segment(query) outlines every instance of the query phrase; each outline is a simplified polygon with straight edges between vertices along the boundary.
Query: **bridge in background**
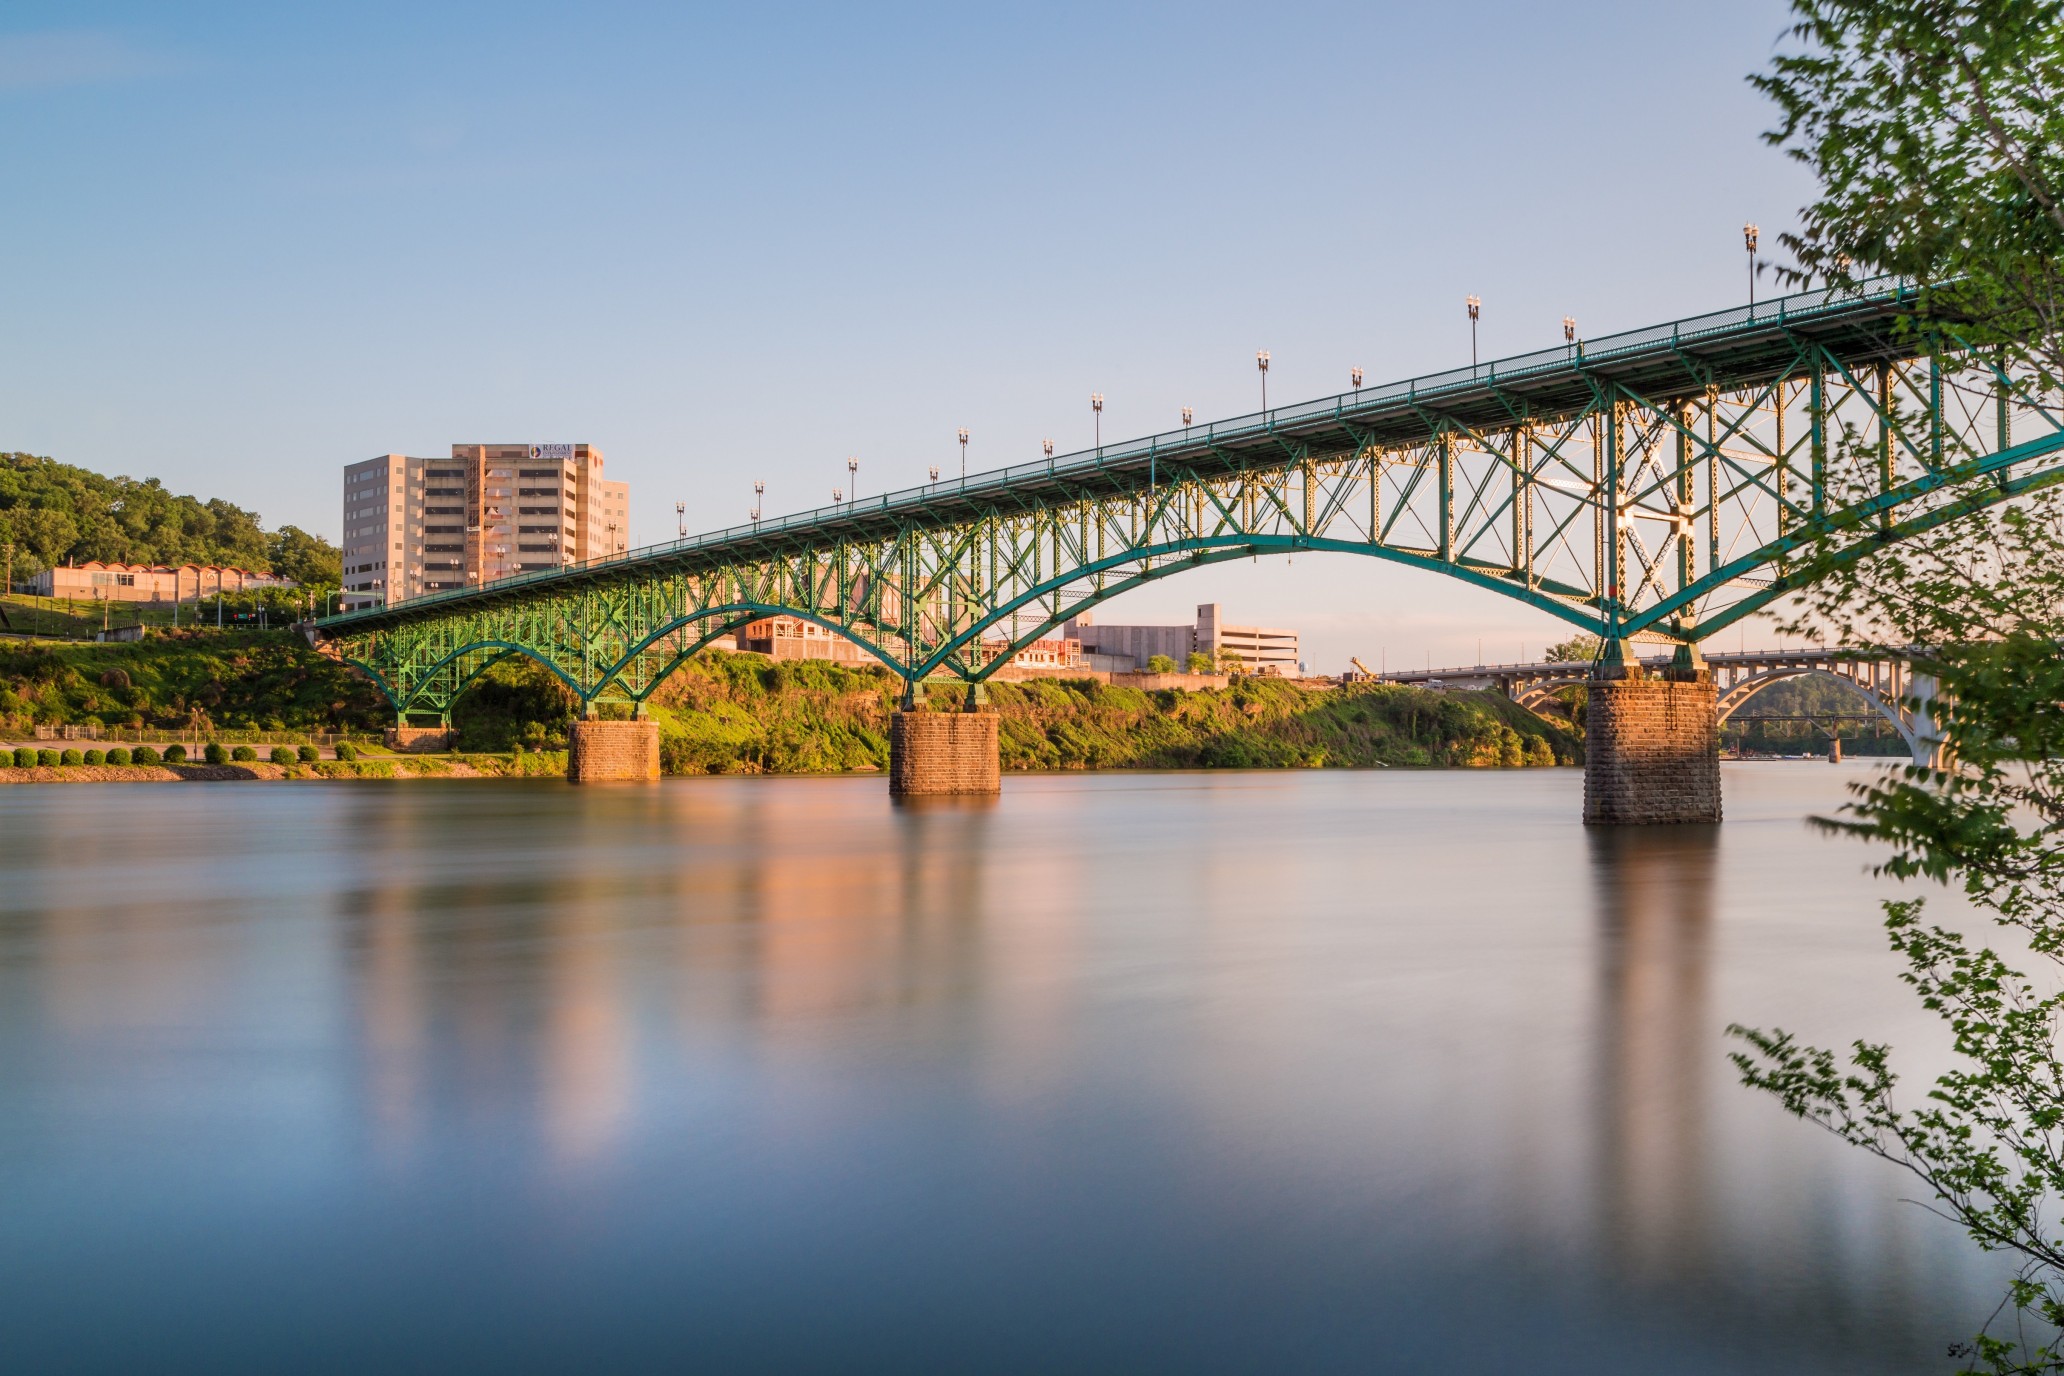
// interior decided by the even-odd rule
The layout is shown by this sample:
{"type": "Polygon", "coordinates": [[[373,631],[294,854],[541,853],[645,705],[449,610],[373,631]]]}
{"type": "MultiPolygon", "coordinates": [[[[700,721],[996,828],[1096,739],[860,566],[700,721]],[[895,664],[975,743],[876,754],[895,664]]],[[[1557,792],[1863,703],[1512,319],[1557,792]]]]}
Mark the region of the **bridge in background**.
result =
{"type": "MultiPolygon", "coordinates": [[[[1812,675],[1823,676],[1843,685],[1864,705],[1896,730],[1915,764],[1928,765],[1939,762],[1941,744],[1929,705],[1937,697],[1933,677],[1913,672],[1910,654],[1862,654],[1845,650],[1797,649],[1713,653],[1702,657],[1715,689],[1715,725],[1724,724],[1764,689],[1782,681],[1812,675]]],[[[1380,674],[1377,681],[1427,686],[1496,689],[1532,711],[1544,711],[1558,690],[1588,684],[1595,667],[1589,662],[1542,662],[1403,671],[1380,674]]],[[[1675,656],[1671,653],[1639,657],[1645,673],[1660,675],[1670,672],[1675,656]]]]}
{"type": "MultiPolygon", "coordinates": [[[[405,726],[423,716],[447,721],[451,702],[496,661],[527,655],[561,678],[581,702],[573,774],[583,777],[584,739],[601,740],[606,708],[635,718],[665,676],[714,640],[768,614],[796,615],[851,639],[906,682],[891,758],[930,758],[919,735],[957,759],[981,754],[981,684],[1014,652],[1078,612],[1144,584],[1208,564],[1263,554],[1319,552],[1375,556],[1522,600],[1618,647],[1604,675],[1630,682],[1646,672],[1624,649],[1637,634],[1677,644],[1670,676],[1699,679],[1698,642],[1785,595],[1811,575],[1803,556],[1832,539],[1838,561],[2064,478],[2064,422],[2022,383],[1951,339],[1912,328],[1913,288],[1889,281],[1853,291],[1810,293],[979,474],[316,622],[310,636],[373,677],[405,726]],[[963,685],[966,723],[923,710],[927,685],[963,685]]],[[[942,766],[940,789],[994,787],[995,764],[970,776],[942,766]]],[[[892,788],[928,789],[929,765],[892,771],[892,788]]],[[[1689,802],[1633,812],[1657,820],[1706,806],[1689,802]]],[[[1653,762],[1629,765],[1625,783],[1667,770],[1653,762]]]]}

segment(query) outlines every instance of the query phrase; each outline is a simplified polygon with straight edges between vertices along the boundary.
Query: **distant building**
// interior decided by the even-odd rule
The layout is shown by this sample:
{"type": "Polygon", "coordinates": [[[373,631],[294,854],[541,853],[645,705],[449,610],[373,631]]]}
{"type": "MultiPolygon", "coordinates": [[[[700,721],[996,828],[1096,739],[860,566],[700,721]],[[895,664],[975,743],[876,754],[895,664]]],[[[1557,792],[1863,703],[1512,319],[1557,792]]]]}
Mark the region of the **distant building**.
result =
{"type": "Polygon", "coordinates": [[[586,444],[455,444],[448,459],[390,454],[346,466],[344,471],[343,580],[346,606],[398,603],[429,593],[476,586],[518,574],[549,570],[625,552],[629,545],[628,484],[604,480],[602,451],[586,444]]]}
{"type": "Polygon", "coordinates": [[[1300,671],[1298,632],[1288,629],[1230,625],[1221,621],[1219,604],[1200,604],[1194,626],[1102,625],[1086,612],[1064,623],[1063,634],[1081,641],[1084,666],[1121,673],[1145,668],[1154,655],[1164,655],[1183,668],[1192,653],[1205,653],[1216,663],[1223,657],[1237,656],[1241,672],[1294,675],[1300,671]]]}
{"type": "MultiPolygon", "coordinates": [[[[1085,667],[1081,642],[1071,637],[1041,639],[1025,646],[1009,657],[996,673],[1007,676],[1018,670],[1038,674],[1061,674],[1080,671],[1085,667]]],[[[1001,655],[1009,650],[1010,640],[1000,638],[984,641],[984,648],[991,655],[1001,655]]]]}
{"type": "Polygon", "coordinates": [[[230,566],[152,566],[92,561],[48,570],[30,580],[29,591],[40,596],[71,599],[161,603],[192,602],[221,593],[233,594],[264,589],[289,589],[298,586],[292,579],[230,566]]]}
{"type": "Polygon", "coordinates": [[[764,655],[776,660],[816,659],[847,663],[877,662],[855,642],[807,619],[791,616],[774,616],[750,623],[736,635],[738,649],[764,655]]]}

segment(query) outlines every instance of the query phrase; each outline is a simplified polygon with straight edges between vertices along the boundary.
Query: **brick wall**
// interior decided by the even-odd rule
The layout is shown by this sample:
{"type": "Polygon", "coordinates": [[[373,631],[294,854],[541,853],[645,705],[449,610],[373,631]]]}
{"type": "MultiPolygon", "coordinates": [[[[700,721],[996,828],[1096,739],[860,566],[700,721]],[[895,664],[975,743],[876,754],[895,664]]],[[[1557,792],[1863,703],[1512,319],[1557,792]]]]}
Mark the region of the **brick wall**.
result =
{"type": "Polygon", "coordinates": [[[999,718],[993,713],[897,711],[891,719],[890,791],[892,795],[990,794],[1000,792],[999,718]]]}
{"type": "Polygon", "coordinates": [[[570,782],[651,781],[660,777],[658,724],[651,720],[620,721],[576,719],[570,732],[567,776],[570,782]]]}
{"type": "Polygon", "coordinates": [[[436,752],[451,749],[452,733],[448,728],[389,727],[384,734],[388,748],[407,753],[436,752]]]}
{"type": "Polygon", "coordinates": [[[1589,680],[1586,720],[1585,822],[1613,825],[1720,821],[1722,806],[1718,759],[1715,689],[1708,675],[1691,681],[1643,677],[1589,680]]]}

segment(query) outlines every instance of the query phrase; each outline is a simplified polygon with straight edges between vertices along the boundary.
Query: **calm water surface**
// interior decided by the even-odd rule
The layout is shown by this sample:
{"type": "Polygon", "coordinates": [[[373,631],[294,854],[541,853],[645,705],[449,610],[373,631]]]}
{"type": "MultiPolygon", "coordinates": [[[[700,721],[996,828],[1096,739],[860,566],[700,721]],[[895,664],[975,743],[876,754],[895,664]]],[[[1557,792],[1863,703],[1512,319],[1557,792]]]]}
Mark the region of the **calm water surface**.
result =
{"type": "Polygon", "coordinates": [[[1927,1371],[1991,1309],[1998,1279],[1889,1167],[1856,1158],[1738,1086],[1724,1059],[1727,1022],[1780,1022],[1821,1039],[1939,1043],[1883,952],[1865,849],[1806,829],[1860,769],[1790,764],[1731,766],[1724,827],[1585,833],[1576,771],[1013,777],[994,806],[891,809],[879,779],[671,781],[654,789],[511,782],[0,788],[0,1366],[10,1371],[1265,1371],[1622,1372],[1927,1371]]]}

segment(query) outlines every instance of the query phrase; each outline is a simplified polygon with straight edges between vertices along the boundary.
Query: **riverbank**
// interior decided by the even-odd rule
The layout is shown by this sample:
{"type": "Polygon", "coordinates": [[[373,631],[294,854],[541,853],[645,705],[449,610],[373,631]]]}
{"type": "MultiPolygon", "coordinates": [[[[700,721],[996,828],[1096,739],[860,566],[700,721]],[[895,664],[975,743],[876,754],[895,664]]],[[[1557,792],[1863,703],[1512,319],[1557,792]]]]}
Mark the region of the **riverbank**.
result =
{"type": "Polygon", "coordinates": [[[331,760],[285,765],[257,762],[216,765],[68,765],[0,768],[0,784],[112,783],[394,779],[563,777],[566,768],[563,753],[506,757],[472,755],[384,757],[347,762],[331,760]]]}
{"type": "MultiPolygon", "coordinates": [[[[1075,678],[992,684],[987,707],[999,716],[1001,765],[1008,773],[1145,769],[1437,767],[1510,768],[1580,763],[1581,738],[1492,692],[1429,690],[1398,685],[1325,686],[1257,676],[1206,689],[1138,688],[1075,678]]],[[[296,744],[341,732],[374,736],[393,714],[367,680],[282,633],[226,640],[197,634],[124,645],[0,647],[0,734],[41,746],[88,745],[88,739],[49,740],[52,730],[85,728],[102,747],[172,730],[190,738],[188,749],[237,734],[296,744]]],[[[668,774],[821,774],[885,770],[901,681],[880,668],[710,652],[673,673],[645,705],[660,731],[661,769],[668,774]]],[[[578,706],[561,682],[534,662],[513,660],[493,668],[451,706],[459,755],[387,757],[376,752],[363,769],[306,775],[291,765],[281,777],[497,776],[562,772],[567,728],[578,706]]],[[[957,710],[963,690],[943,685],[933,693],[934,710],[957,710]]],[[[9,768],[0,777],[32,781],[36,772],[9,768]]]]}

